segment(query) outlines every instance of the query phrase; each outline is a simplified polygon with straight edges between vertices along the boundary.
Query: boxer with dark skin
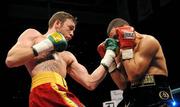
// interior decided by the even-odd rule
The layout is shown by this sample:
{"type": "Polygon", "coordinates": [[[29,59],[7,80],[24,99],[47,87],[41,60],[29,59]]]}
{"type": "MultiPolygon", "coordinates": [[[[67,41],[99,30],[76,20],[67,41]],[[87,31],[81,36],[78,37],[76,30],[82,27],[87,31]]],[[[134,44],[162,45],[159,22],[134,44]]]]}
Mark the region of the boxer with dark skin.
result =
{"type": "MultiPolygon", "coordinates": [[[[173,100],[170,88],[168,81],[168,71],[166,63],[166,61],[162,48],[158,40],[154,37],[150,35],[138,33],[132,26],[130,26],[128,22],[123,19],[119,18],[114,18],[109,24],[107,31],[108,36],[112,38],[116,38],[119,43],[120,50],[119,53],[115,59],[116,59],[116,61],[112,63],[112,68],[109,72],[113,80],[118,87],[124,91],[123,95],[124,99],[118,106],[119,107],[167,107],[171,104],[168,104],[173,100]]],[[[99,50],[102,57],[102,53],[103,47],[104,47],[102,42],[98,47],[98,52],[99,50]]]]}

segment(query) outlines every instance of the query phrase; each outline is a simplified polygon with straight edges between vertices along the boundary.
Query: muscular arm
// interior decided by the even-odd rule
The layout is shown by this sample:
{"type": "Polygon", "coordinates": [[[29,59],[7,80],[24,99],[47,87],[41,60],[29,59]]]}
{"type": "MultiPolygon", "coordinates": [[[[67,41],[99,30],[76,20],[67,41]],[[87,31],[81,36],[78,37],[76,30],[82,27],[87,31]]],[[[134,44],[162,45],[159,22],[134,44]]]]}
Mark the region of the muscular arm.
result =
{"type": "Polygon", "coordinates": [[[34,39],[36,35],[40,35],[40,33],[33,29],[29,29],[25,31],[20,35],[20,36],[17,41],[17,42],[9,51],[7,55],[6,61],[6,65],[9,67],[16,67],[20,66],[24,64],[34,57],[33,52],[31,47],[34,43],[33,44],[33,39],[34,39]]]}
{"type": "Polygon", "coordinates": [[[122,90],[126,88],[127,84],[127,76],[125,72],[122,67],[119,69],[117,69],[110,73],[112,79],[119,89],[123,89],[122,90]]]}
{"type": "Polygon", "coordinates": [[[110,74],[111,77],[114,82],[118,88],[123,90],[124,89],[126,88],[128,80],[127,77],[127,75],[122,64],[120,60],[121,59],[121,55],[119,53],[115,60],[117,64],[117,69],[116,69],[112,72],[110,74]]]}
{"type": "Polygon", "coordinates": [[[68,72],[71,76],[74,79],[79,83],[89,90],[92,90],[96,88],[99,83],[103,80],[107,73],[108,72],[104,70],[106,69],[101,65],[94,70],[90,75],[87,70],[84,66],[79,63],[78,62],[74,56],[72,56],[73,60],[69,68],[68,72]]]}
{"type": "Polygon", "coordinates": [[[159,48],[159,44],[157,40],[156,39],[152,37],[149,37],[145,39],[140,42],[138,48],[136,52],[135,50],[134,57],[135,58],[131,58],[133,59],[123,61],[123,64],[125,68],[126,72],[128,76],[128,80],[132,81],[139,78],[143,75],[144,75],[148,68],[152,59],[156,53],[159,48]]]}

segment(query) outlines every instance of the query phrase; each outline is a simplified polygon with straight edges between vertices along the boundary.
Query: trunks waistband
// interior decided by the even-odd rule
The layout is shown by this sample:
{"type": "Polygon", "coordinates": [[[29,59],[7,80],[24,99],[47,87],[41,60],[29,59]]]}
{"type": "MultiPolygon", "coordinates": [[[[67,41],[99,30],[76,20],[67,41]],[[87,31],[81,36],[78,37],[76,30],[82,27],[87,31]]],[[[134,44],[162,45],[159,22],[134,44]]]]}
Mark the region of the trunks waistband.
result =
{"type": "Polygon", "coordinates": [[[55,83],[60,85],[66,89],[68,89],[67,84],[64,78],[59,74],[55,72],[51,71],[44,71],[40,73],[39,73],[32,77],[32,79],[31,90],[36,87],[43,84],[48,83],[55,83]]]}
{"type": "Polygon", "coordinates": [[[161,86],[170,86],[168,84],[168,80],[166,76],[162,75],[146,75],[141,81],[133,82],[131,84],[131,88],[143,87],[150,86],[160,85],[161,86]]]}

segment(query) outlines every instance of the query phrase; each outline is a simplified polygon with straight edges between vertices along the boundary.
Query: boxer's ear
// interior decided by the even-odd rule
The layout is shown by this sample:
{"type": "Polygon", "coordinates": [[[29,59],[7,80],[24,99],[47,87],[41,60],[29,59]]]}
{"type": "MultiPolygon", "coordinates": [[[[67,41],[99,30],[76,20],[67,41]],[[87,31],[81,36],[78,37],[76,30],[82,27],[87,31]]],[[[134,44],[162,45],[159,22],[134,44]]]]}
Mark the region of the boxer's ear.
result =
{"type": "Polygon", "coordinates": [[[62,23],[60,20],[56,20],[54,23],[55,28],[58,28],[64,25],[62,23]]]}

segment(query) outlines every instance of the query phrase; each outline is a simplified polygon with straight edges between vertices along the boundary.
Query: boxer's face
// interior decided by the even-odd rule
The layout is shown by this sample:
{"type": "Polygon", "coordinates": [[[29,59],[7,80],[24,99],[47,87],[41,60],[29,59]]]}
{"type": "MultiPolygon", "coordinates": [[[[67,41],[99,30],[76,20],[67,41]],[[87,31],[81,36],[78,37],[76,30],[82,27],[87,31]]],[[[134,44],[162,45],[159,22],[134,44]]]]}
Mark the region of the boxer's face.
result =
{"type": "Polygon", "coordinates": [[[57,31],[62,33],[66,39],[67,41],[71,40],[74,35],[75,28],[75,24],[71,19],[67,19],[63,24],[62,22],[60,26],[57,30],[57,31]]]}

